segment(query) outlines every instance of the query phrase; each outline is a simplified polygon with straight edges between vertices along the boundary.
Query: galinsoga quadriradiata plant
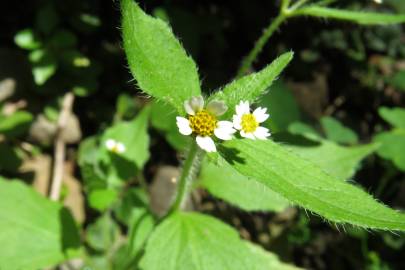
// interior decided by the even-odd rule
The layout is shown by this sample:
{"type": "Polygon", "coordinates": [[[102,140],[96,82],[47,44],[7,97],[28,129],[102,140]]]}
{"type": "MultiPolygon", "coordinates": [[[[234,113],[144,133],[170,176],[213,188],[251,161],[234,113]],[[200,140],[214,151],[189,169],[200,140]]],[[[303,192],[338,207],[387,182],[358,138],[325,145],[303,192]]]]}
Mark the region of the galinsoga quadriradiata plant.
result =
{"type": "MultiPolygon", "coordinates": [[[[265,44],[275,31],[287,20],[294,17],[307,16],[350,21],[361,24],[391,24],[405,21],[405,16],[347,11],[327,7],[332,1],[281,0],[279,14],[264,31],[252,50],[243,61],[235,80],[209,96],[203,96],[195,63],[186,53],[166,22],[149,16],[132,0],[122,0],[122,26],[124,46],[130,69],[140,89],[175,111],[178,130],[183,136],[191,136],[181,174],[177,182],[177,191],[169,211],[159,222],[148,238],[140,264],[142,269],[268,269],[258,266],[256,247],[240,239],[236,231],[214,218],[198,213],[182,211],[182,207],[191,190],[194,172],[200,172],[199,155],[206,155],[203,162],[202,175],[205,170],[204,166],[212,168],[214,172],[220,172],[215,181],[226,181],[220,177],[231,178],[249,183],[255,183],[262,188],[261,193],[247,195],[251,197],[270,195],[281,203],[299,206],[319,215],[329,222],[338,226],[352,225],[363,228],[394,231],[405,230],[405,215],[378,202],[369,194],[358,187],[346,182],[305,159],[298,156],[290,149],[271,140],[270,131],[260,124],[270,119],[265,108],[255,107],[256,102],[293,58],[293,52],[286,52],[260,71],[246,75],[265,44]]],[[[281,265],[273,269],[283,269],[281,265]]],[[[246,192],[252,191],[247,187],[246,192]]]]}

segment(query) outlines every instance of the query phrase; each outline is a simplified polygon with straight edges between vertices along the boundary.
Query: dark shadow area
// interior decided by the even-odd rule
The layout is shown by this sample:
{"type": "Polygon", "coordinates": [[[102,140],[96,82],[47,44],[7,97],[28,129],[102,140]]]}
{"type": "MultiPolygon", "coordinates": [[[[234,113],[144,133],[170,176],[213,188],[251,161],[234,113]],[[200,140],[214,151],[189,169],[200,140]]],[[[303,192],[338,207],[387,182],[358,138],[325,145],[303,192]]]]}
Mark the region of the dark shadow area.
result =
{"type": "Polygon", "coordinates": [[[62,251],[68,258],[71,253],[76,251],[80,248],[81,244],[80,238],[77,226],[70,212],[64,207],[62,207],[59,212],[59,219],[61,231],[61,237],[62,251]]]}

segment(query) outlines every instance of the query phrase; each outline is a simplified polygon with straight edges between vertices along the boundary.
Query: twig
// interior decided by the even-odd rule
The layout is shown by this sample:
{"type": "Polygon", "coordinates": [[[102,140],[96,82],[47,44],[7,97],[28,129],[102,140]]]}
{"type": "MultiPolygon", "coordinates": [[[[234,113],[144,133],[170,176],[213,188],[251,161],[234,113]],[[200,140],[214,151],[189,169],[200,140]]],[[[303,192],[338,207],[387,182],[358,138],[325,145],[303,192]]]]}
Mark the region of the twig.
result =
{"type": "Polygon", "coordinates": [[[68,118],[71,113],[74,99],[74,93],[68,92],[64,97],[60,114],[58,120],[58,126],[55,138],[54,149],[54,159],[53,176],[51,189],[50,194],[50,199],[55,201],[59,200],[63,177],[64,171],[65,149],[65,143],[63,135],[63,132],[67,124],[68,118]]]}

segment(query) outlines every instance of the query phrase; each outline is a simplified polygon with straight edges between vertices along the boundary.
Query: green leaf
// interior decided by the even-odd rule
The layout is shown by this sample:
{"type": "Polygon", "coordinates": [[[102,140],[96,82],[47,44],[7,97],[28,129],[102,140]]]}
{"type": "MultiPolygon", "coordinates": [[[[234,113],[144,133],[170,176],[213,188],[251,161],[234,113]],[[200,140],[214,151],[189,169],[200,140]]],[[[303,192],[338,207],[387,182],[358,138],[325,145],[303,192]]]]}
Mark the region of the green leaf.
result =
{"type": "Polygon", "coordinates": [[[122,158],[126,159],[136,165],[137,169],[142,169],[144,165],[149,158],[150,155],[149,150],[149,136],[147,132],[149,115],[150,115],[150,107],[145,107],[138,115],[135,119],[129,122],[121,122],[107,129],[104,133],[101,140],[101,145],[102,149],[106,154],[108,151],[105,146],[105,144],[108,139],[113,139],[119,142],[123,143],[126,149],[123,153],[119,154],[122,158]]]}
{"type": "Polygon", "coordinates": [[[89,245],[93,248],[98,251],[105,251],[109,250],[117,239],[119,235],[119,228],[118,226],[111,217],[108,212],[97,219],[94,223],[89,225],[86,232],[86,240],[89,245]]]}
{"type": "Polygon", "coordinates": [[[16,34],[14,38],[14,42],[21,48],[29,50],[32,50],[37,49],[41,47],[41,43],[36,35],[33,31],[32,29],[25,29],[20,31],[16,34]]]}
{"type": "Polygon", "coordinates": [[[349,144],[354,144],[358,142],[358,137],[356,133],[352,130],[351,129],[346,127],[339,122],[339,121],[332,117],[324,116],[326,117],[322,117],[320,121],[327,138],[333,141],[338,143],[349,144]]]}
{"type": "Polygon", "coordinates": [[[250,179],[239,173],[224,161],[220,159],[217,165],[206,161],[203,163],[200,175],[200,184],[216,197],[224,200],[246,211],[281,211],[289,206],[289,202],[276,193],[271,190],[266,186],[257,181],[250,179]]]}
{"type": "Polygon", "coordinates": [[[254,178],[289,200],[334,222],[341,223],[347,223],[367,228],[390,230],[405,230],[405,215],[378,203],[373,197],[361,189],[350,184],[339,180],[325,172],[317,166],[295,155],[281,146],[269,140],[260,141],[235,139],[225,142],[220,150],[223,157],[238,171],[248,177],[254,178]]]}
{"type": "Polygon", "coordinates": [[[405,91],[405,70],[401,70],[397,72],[396,72],[392,77],[388,79],[388,83],[394,87],[398,90],[403,91],[405,91]]]}
{"type": "Polygon", "coordinates": [[[375,136],[373,140],[381,145],[377,152],[379,156],[386,159],[391,160],[400,170],[405,171],[405,129],[398,129],[387,132],[383,132],[375,136]]]}
{"type": "Polygon", "coordinates": [[[301,135],[306,138],[317,141],[322,138],[321,137],[320,134],[311,126],[305,123],[301,122],[292,122],[288,127],[288,132],[295,135],[301,135]]]}
{"type": "Polygon", "coordinates": [[[286,145],[286,148],[292,151],[303,158],[317,165],[326,172],[339,179],[346,180],[351,178],[355,173],[362,159],[374,152],[380,146],[377,144],[369,144],[357,146],[345,147],[339,145],[331,141],[324,140],[320,140],[319,144],[311,146],[297,145],[286,145]]]}
{"type": "Polygon", "coordinates": [[[338,9],[326,7],[322,7],[314,5],[309,5],[311,6],[304,7],[294,12],[294,16],[304,15],[316,17],[327,18],[333,19],[350,21],[355,23],[367,25],[382,25],[404,23],[405,21],[405,15],[401,14],[398,15],[394,14],[376,13],[370,12],[354,11],[338,9]]]}
{"type": "Polygon", "coordinates": [[[118,197],[118,194],[116,190],[110,189],[96,189],[98,190],[94,190],[89,193],[88,202],[89,200],[89,206],[100,211],[103,211],[109,208],[115,201],[118,197]]]}
{"type": "Polygon", "coordinates": [[[31,113],[24,111],[18,111],[8,116],[0,116],[0,134],[3,134],[8,137],[14,137],[19,136],[25,133],[28,129],[33,119],[33,117],[31,113]]]}
{"type": "Polygon", "coordinates": [[[200,84],[197,69],[193,60],[188,56],[178,40],[174,36],[169,26],[162,20],[151,17],[143,12],[136,2],[132,0],[122,0],[122,4],[121,8],[123,17],[122,22],[124,47],[131,72],[137,81],[140,88],[145,92],[157,98],[169,103],[181,113],[184,113],[183,102],[193,96],[197,96],[201,95],[200,84]]]}
{"type": "Polygon", "coordinates": [[[16,148],[13,147],[3,142],[1,143],[0,144],[0,171],[4,171],[14,173],[16,173],[22,163],[22,159],[19,154],[16,148]]]}
{"type": "Polygon", "coordinates": [[[55,74],[57,67],[57,62],[54,56],[48,51],[42,49],[38,49],[31,52],[29,56],[29,59],[32,64],[32,73],[34,77],[34,80],[37,85],[42,85],[51,77],[55,74]]]}
{"type": "Polygon", "coordinates": [[[34,270],[51,267],[68,259],[69,257],[76,256],[80,246],[80,241],[77,228],[73,219],[69,212],[58,203],[49,201],[21,182],[16,180],[11,181],[0,178],[0,241],[5,248],[0,248],[0,269],[15,269],[34,270]]]}
{"type": "Polygon", "coordinates": [[[254,266],[255,264],[256,268],[251,268],[249,269],[260,270],[269,270],[273,269],[278,270],[298,270],[303,268],[299,268],[292,265],[281,262],[276,254],[269,252],[265,250],[261,247],[255,244],[249,243],[251,242],[244,241],[245,245],[247,246],[251,253],[251,260],[254,261],[254,266]]]}
{"type": "Polygon", "coordinates": [[[270,116],[269,120],[265,122],[265,125],[270,128],[272,132],[287,130],[288,127],[292,122],[299,121],[300,117],[300,111],[297,103],[292,93],[282,81],[278,81],[273,84],[267,93],[260,99],[258,106],[267,108],[270,116]]]}
{"type": "Polygon", "coordinates": [[[218,91],[209,98],[212,100],[223,100],[227,105],[229,109],[224,115],[224,119],[230,116],[235,112],[235,106],[239,104],[240,101],[248,101],[252,103],[270,87],[273,82],[280,74],[292,59],[293,57],[293,52],[288,52],[283,54],[266,67],[259,72],[248,75],[234,81],[225,86],[222,91],[218,91]]]}
{"type": "Polygon", "coordinates": [[[249,258],[250,252],[246,246],[239,237],[237,232],[227,225],[212,217],[196,213],[175,213],[166,219],[154,230],[147,243],[145,253],[141,261],[141,268],[145,270],[182,270],[199,269],[222,270],[226,269],[239,270],[253,269],[251,259],[249,258]]]}
{"type": "Polygon", "coordinates": [[[382,118],[393,126],[397,128],[404,128],[405,130],[405,109],[399,107],[395,108],[380,107],[378,111],[379,114],[381,118],[382,118]]]}

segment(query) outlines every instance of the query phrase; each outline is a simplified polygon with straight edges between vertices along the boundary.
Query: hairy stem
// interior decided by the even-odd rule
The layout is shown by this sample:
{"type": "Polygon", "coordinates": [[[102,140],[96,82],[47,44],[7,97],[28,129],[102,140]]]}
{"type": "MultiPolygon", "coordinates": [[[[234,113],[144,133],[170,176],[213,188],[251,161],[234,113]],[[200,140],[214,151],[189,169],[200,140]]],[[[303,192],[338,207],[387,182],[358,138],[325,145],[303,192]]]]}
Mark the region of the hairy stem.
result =
{"type": "Polygon", "coordinates": [[[280,13],[263,32],[261,36],[256,42],[254,47],[250,52],[243,60],[241,65],[237,73],[237,77],[240,77],[244,75],[251,67],[253,63],[256,59],[262,50],[265,45],[268,41],[274,32],[277,30],[287,17],[284,13],[280,13]]]}
{"type": "Polygon", "coordinates": [[[177,186],[177,191],[175,199],[168,213],[168,215],[180,209],[182,204],[185,199],[187,195],[187,190],[188,182],[192,179],[191,175],[192,175],[191,171],[192,169],[198,153],[198,147],[194,139],[191,145],[186,159],[184,163],[183,167],[177,186]]]}

